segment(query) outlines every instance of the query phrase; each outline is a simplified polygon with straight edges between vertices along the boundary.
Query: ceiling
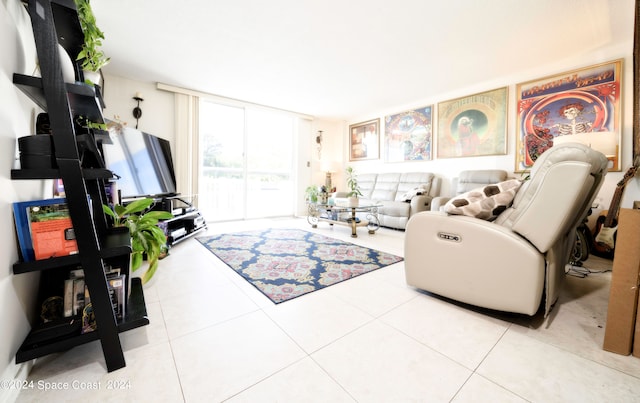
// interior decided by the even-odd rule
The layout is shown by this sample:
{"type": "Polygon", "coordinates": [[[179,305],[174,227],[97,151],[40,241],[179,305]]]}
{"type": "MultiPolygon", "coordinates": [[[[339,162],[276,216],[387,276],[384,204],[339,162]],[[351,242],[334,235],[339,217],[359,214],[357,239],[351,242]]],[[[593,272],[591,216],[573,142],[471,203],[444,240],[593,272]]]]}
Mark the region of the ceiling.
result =
{"type": "Polygon", "coordinates": [[[104,51],[113,61],[103,70],[107,73],[145,82],[157,82],[302,113],[325,119],[346,119],[402,105],[410,105],[431,96],[493,80],[549,63],[583,56],[600,48],[633,41],[634,0],[395,0],[228,0],[93,0],[91,4],[100,27],[105,32],[104,51]]]}

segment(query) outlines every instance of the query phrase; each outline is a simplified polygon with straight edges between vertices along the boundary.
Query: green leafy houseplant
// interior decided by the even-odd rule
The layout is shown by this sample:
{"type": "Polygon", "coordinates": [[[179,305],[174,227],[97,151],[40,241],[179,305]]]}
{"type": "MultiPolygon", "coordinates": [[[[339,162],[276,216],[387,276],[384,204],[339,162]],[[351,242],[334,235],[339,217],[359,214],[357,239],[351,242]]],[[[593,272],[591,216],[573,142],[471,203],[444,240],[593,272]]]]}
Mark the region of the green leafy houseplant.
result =
{"type": "Polygon", "coordinates": [[[131,256],[131,271],[139,270],[145,255],[149,263],[148,269],[142,277],[142,283],[144,284],[150,280],[157,270],[159,259],[166,247],[166,237],[163,231],[157,225],[160,219],[171,219],[173,216],[170,212],[162,211],[147,211],[154,201],[152,198],[144,198],[133,201],[125,206],[115,204],[113,209],[107,205],[103,205],[103,212],[113,218],[114,226],[119,227],[126,226],[129,230],[131,238],[132,255],[131,256]]]}
{"type": "Polygon", "coordinates": [[[84,35],[84,43],[81,50],[78,54],[76,60],[82,61],[82,69],[90,71],[97,72],[104,66],[109,63],[110,58],[106,57],[101,48],[104,37],[104,33],[100,30],[96,24],[96,19],[94,14],[90,5],[90,0],[75,0],[78,16],[84,35]]]}
{"type": "Polygon", "coordinates": [[[86,117],[80,115],[75,118],[75,121],[77,125],[83,128],[90,129],[94,129],[105,130],[105,132],[108,128],[106,123],[102,123],[94,122],[90,120],[86,117]]]}
{"type": "Polygon", "coordinates": [[[350,190],[348,197],[357,197],[362,195],[357,178],[357,176],[354,171],[352,166],[346,167],[347,179],[347,185],[350,190]]]}
{"type": "Polygon", "coordinates": [[[309,202],[316,203],[318,200],[319,191],[317,186],[316,186],[311,185],[306,188],[305,192],[306,200],[309,202]]]}

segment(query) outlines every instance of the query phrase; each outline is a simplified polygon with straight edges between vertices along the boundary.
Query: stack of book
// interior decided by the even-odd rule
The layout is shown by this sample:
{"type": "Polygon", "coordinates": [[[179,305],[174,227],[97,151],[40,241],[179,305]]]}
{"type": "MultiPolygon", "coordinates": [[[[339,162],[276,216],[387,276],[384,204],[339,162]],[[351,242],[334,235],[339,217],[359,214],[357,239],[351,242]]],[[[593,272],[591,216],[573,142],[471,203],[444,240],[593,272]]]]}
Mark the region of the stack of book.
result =
{"type": "MultiPolygon", "coordinates": [[[[96,329],[95,319],[91,303],[91,297],[85,282],[83,269],[77,269],[71,271],[67,280],[65,280],[63,304],[64,308],[64,317],[82,316],[82,333],[90,332],[96,329]]],[[[123,320],[125,315],[125,289],[126,275],[120,273],[120,269],[108,267],[105,273],[106,277],[113,310],[115,315],[118,320],[123,320]]]]}

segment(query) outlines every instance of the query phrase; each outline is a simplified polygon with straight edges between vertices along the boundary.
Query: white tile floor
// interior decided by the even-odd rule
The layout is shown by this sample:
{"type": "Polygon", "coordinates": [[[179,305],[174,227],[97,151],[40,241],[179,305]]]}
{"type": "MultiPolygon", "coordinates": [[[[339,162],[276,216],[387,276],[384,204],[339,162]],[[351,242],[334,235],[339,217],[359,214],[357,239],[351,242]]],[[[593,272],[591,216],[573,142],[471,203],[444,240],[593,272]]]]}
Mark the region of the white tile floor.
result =
{"type": "MultiPolygon", "coordinates": [[[[151,325],[121,335],[127,367],[107,374],[100,346],[96,342],[38,360],[30,374],[32,381],[70,382],[72,391],[22,391],[18,402],[152,401],[157,402],[480,402],[636,402],[640,400],[640,359],[602,351],[610,274],[591,274],[585,278],[568,277],[561,299],[549,319],[494,313],[452,303],[405,286],[402,262],[276,306],[193,239],[174,247],[145,291],[151,325]],[[73,381],[99,383],[99,390],[73,390],[73,381]],[[118,381],[126,381],[122,390],[109,389],[118,381]]],[[[404,232],[382,229],[371,237],[364,230],[357,239],[350,239],[348,228],[320,225],[317,232],[402,256],[404,232]]],[[[312,230],[302,218],[211,224],[209,233],[232,232],[267,227],[291,227],[312,230]]],[[[588,268],[599,269],[603,261],[587,261],[588,268]]]]}

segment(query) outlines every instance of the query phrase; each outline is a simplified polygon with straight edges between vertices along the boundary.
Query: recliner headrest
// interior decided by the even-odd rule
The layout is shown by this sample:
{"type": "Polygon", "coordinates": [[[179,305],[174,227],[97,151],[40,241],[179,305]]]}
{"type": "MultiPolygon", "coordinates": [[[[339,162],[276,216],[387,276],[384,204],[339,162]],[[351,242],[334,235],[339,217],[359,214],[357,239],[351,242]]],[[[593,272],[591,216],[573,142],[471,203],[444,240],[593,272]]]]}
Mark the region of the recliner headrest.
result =
{"type": "Polygon", "coordinates": [[[608,159],[600,152],[580,143],[564,143],[555,146],[545,151],[534,163],[530,172],[531,177],[534,177],[538,171],[558,162],[570,160],[588,162],[592,167],[592,174],[606,174],[608,163],[608,159]]]}

